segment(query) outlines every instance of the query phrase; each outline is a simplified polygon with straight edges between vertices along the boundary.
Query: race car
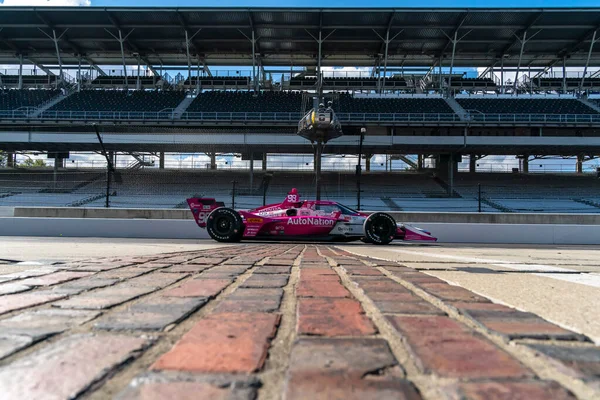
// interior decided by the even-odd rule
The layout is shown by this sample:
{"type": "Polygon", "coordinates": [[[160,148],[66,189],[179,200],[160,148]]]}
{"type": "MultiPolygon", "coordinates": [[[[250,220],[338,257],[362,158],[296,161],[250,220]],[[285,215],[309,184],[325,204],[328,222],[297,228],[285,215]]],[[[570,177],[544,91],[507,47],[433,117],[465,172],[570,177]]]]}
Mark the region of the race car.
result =
{"type": "Polygon", "coordinates": [[[268,240],[299,240],[348,242],[359,240],[368,243],[381,245],[388,244],[395,239],[406,241],[438,241],[430,232],[405,224],[397,223],[391,215],[381,212],[369,214],[357,211],[334,201],[301,200],[298,191],[294,188],[287,195],[282,203],[263,206],[252,210],[236,210],[224,206],[224,202],[218,202],[213,198],[189,198],[187,202],[199,227],[206,229],[211,238],[220,242],[236,242],[253,239],[268,240]]]}

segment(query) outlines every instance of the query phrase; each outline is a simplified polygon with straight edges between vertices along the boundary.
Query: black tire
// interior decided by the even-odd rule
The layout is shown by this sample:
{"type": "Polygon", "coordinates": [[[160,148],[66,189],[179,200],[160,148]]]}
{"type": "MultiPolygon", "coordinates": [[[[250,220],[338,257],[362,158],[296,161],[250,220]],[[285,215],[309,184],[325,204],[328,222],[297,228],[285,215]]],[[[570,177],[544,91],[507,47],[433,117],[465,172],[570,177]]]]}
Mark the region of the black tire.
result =
{"type": "Polygon", "coordinates": [[[239,242],[243,235],[244,228],[241,216],[233,209],[224,207],[220,207],[211,212],[208,217],[206,223],[206,228],[211,238],[220,242],[239,242]]]}
{"type": "Polygon", "coordinates": [[[396,222],[393,217],[385,213],[374,213],[365,220],[364,227],[364,238],[366,242],[381,245],[389,244],[395,237],[397,228],[396,222]]]}

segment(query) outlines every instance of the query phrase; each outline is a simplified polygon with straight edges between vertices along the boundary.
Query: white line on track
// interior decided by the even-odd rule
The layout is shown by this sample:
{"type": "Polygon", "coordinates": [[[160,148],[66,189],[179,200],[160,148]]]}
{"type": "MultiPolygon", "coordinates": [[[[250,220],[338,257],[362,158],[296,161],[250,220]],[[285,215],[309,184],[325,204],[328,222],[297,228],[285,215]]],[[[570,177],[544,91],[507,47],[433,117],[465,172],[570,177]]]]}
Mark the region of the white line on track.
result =
{"type": "Polygon", "coordinates": [[[468,257],[440,254],[434,254],[426,252],[395,249],[389,249],[393,252],[424,256],[426,257],[447,259],[465,262],[481,264],[488,264],[515,270],[520,270],[527,271],[534,269],[546,271],[551,273],[531,273],[534,275],[594,287],[600,288],[600,275],[595,274],[581,273],[575,270],[560,267],[534,264],[523,264],[509,261],[494,259],[486,259],[474,257],[468,257]],[[560,272],[575,272],[575,274],[565,274],[560,272]],[[559,273],[552,274],[551,272],[559,272],[559,273]]]}

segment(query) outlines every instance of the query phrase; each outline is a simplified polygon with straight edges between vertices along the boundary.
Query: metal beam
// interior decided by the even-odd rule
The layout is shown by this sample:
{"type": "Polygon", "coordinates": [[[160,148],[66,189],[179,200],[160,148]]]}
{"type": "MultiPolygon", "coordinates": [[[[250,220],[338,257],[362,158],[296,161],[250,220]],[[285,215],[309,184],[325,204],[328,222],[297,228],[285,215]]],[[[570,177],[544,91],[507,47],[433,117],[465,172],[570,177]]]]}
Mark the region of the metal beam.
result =
{"type": "Polygon", "coordinates": [[[527,31],[526,29],[523,33],[523,39],[521,40],[521,44],[519,56],[516,73],[514,82],[514,86],[513,90],[515,95],[517,94],[517,87],[518,75],[521,63],[523,53],[525,44],[526,44],[527,31]]]}
{"type": "Polygon", "coordinates": [[[584,83],[586,73],[588,68],[589,62],[595,42],[596,42],[596,37],[597,31],[594,31],[590,45],[588,53],[587,58],[582,77],[580,85],[580,92],[582,91],[584,83]]]}

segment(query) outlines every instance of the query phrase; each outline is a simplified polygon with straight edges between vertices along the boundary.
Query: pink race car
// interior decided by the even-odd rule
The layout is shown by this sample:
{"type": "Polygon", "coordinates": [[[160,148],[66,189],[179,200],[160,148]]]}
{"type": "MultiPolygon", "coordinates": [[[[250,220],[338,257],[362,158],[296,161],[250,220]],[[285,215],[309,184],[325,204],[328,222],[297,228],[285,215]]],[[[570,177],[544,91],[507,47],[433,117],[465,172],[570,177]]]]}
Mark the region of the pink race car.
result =
{"type": "Polygon", "coordinates": [[[360,240],[366,243],[381,244],[388,244],[395,239],[407,241],[438,241],[429,232],[408,225],[397,223],[391,215],[380,212],[368,214],[353,210],[337,202],[301,200],[296,189],[292,189],[282,203],[269,205],[246,211],[238,211],[225,207],[223,203],[211,198],[191,198],[186,200],[199,227],[207,229],[211,238],[220,242],[238,242],[243,239],[334,241],[346,242],[360,240]]]}

